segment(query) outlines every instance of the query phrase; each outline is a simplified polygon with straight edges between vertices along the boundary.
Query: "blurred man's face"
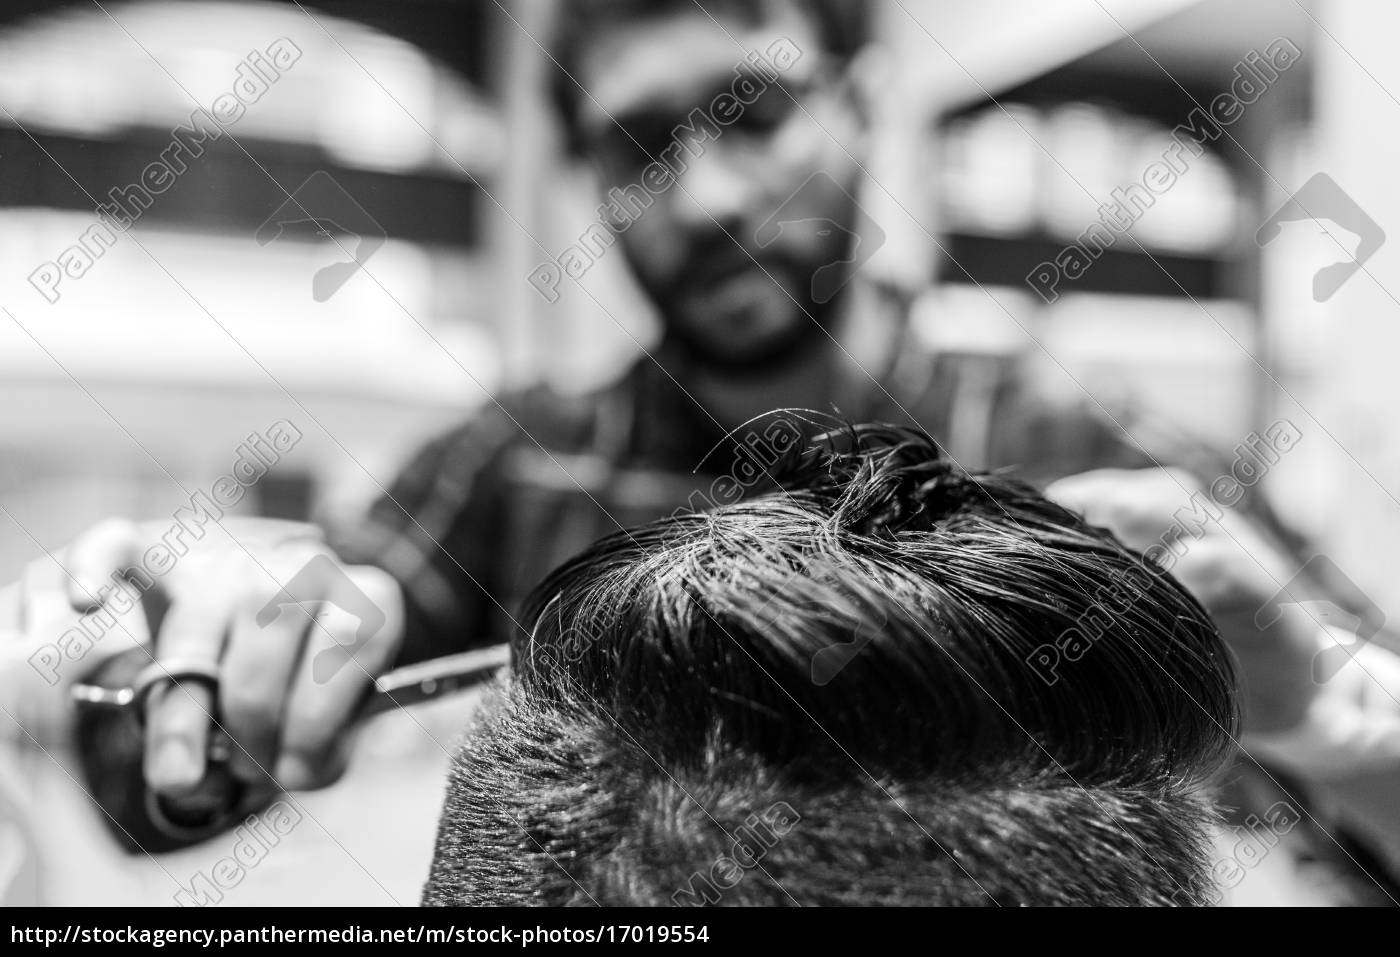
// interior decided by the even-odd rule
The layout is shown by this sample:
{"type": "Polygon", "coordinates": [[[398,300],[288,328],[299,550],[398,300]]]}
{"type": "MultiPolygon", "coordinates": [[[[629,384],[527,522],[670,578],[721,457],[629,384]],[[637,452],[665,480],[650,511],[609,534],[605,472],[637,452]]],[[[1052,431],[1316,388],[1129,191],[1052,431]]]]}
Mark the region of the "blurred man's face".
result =
{"type": "Polygon", "coordinates": [[[728,367],[760,366],[823,338],[834,300],[812,291],[816,270],[848,258],[854,209],[850,196],[862,157],[856,152],[860,122],[847,82],[818,44],[815,30],[798,11],[780,5],[760,24],[716,13],[717,22],[700,10],[648,19],[599,32],[579,59],[577,79],[584,87],[577,120],[586,149],[599,172],[604,193],[643,183],[643,171],[653,160],[676,156],[685,166],[668,187],[649,190],[656,201],[639,215],[628,214],[619,238],[639,281],[658,307],[671,336],[707,362],[728,367]],[[673,132],[697,107],[709,113],[717,95],[731,91],[739,74],[750,75],[763,91],[713,138],[694,145],[699,154],[675,146],[673,132]],[[763,78],[745,59],[749,50],[767,51],[777,43],[789,52],[776,82],[763,78]],[[809,179],[820,171],[831,178],[817,181],[836,188],[810,188],[809,179]],[[783,227],[764,226],[781,206],[783,227]]]}

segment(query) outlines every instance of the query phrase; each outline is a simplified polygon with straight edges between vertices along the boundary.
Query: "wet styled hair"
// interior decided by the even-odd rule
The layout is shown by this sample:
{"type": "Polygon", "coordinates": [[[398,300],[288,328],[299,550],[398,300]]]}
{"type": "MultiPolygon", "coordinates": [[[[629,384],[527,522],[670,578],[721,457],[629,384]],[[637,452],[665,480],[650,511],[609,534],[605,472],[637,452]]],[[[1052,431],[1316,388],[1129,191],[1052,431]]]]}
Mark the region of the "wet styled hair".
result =
{"type": "Polygon", "coordinates": [[[425,899],[429,904],[1142,904],[1203,902],[1210,896],[1208,835],[1214,812],[1200,787],[1228,758],[1237,729],[1236,680],[1225,646],[1208,616],[1177,582],[1103,531],[1006,475],[965,473],[916,429],[872,425],[846,428],[794,447],[779,468],[780,489],[704,513],[684,514],[604,538],[551,574],[526,603],[511,678],[485,707],[453,766],[425,899]],[[1134,581],[1132,592],[1077,660],[1064,662],[1051,683],[1030,662],[1037,650],[1082,623],[1107,588],[1134,581]]]}

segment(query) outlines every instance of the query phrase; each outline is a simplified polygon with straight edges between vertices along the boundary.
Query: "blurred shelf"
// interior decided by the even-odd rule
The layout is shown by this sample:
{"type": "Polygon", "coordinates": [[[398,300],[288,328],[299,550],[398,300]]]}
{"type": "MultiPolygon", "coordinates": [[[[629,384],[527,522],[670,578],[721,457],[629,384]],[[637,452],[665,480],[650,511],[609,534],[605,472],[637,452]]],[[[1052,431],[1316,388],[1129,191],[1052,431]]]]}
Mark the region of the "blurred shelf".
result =
{"type": "MultiPolygon", "coordinates": [[[[1203,299],[1223,298],[1227,295],[1233,262],[1226,256],[1190,256],[1147,250],[1111,248],[1103,252],[1078,279],[1064,279],[1061,291],[1111,293],[1203,299]]],[[[1067,240],[1043,235],[1004,237],[955,233],[944,238],[947,255],[939,273],[943,282],[1025,288],[1028,276],[1043,262],[1050,262],[1067,247],[1067,240]]],[[[1131,240],[1122,240],[1122,245],[1131,246],[1131,240]]]]}
{"type": "MultiPolygon", "coordinates": [[[[267,0],[257,6],[282,15],[282,22],[303,24],[316,34],[336,26],[334,18],[357,23],[405,40],[444,62],[480,86],[491,81],[490,62],[493,22],[501,15],[493,3],[452,0],[394,0],[393,4],[377,0],[267,0]]],[[[0,8],[0,26],[8,27],[32,18],[53,14],[66,17],[75,12],[91,12],[95,18],[105,19],[97,8],[64,0],[7,0],[0,8]]],[[[150,2],[112,6],[122,23],[141,27],[170,13],[159,4],[150,2]]],[[[206,3],[209,8],[230,6],[222,3],[206,3]]]]}
{"type": "MultiPolygon", "coordinates": [[[[339,165],[322,150],[310,145],[238,138],[247,153],[227,137],[205,143],[203,155],[189,161],[189,171],[153,200],[139,222],[199,230],[253,233],[314,171],[325,170],[374,218],[389,236],[422,243],[469,246],[479,243],[486,199],[483,188],[462,174],[376,172],[339,165]]],[[[107,204],[109,191],[140,182],[142,170],[171,145],[171,135],[151,129],[129,130],[118,140],[91,139],[55,134],[36,134],[34,139],[19,129],[0,125],[0,157],[4,158],[5,175],[0,178],[0,207],[37,206],[94,213],[93,198],[107,204]]]]}

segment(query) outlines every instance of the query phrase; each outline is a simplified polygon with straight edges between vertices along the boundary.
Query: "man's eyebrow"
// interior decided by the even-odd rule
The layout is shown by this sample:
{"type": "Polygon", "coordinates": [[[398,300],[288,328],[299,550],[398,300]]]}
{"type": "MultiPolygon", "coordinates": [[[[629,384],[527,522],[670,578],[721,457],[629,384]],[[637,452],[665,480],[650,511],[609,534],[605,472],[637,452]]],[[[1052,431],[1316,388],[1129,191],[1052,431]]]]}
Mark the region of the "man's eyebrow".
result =
{"type": "Polygon", "coordinates": [[[781,86],[784,78],[781,74],[773,78],[754,70],[750,64],[744,63],[737,66],[733,72],[731,80],[725,91],[733,87],[737,79],[745,79],[753,81],[759,88],[760,94],[767,91],[770,87],[781,86]]]}
{"type": "Polygon", "coordinates": [[[682,117],[675,110],[660,102],[638,104],[618,111],[602,121],[602,128],[599,132],[608,135],[624,136],[629,132],[640,130],[654,130],[659,127],[668,127],[677,123],[682,117]]]}
{"type": "Polygon", "coordinates": [[[786,78],[783,74],[773,78],[753,69],[748,63],[738,65],[722,75],[715,78],[712,86],[700,96],[696,106],[707,108],[721,95],[732,95],[740,86],[740,81],[749,81],[743,88],[753,93],[748,105],[739,99],[740,108],[750,105],[774,88],[781,88],[786,78]]]}
{"type": "Polygon", "coordinates": [[[596,136],[626,135],[622,132],[637,129],[655,130],[658,126],[668,128],[684,124],[695,109],[707,111],[718,97],[732,92],[739,78],[750,81],[757,89],[756,99],[782,83],[782,77],[774,80],[754,70],[746,63],[717,74],[707,84],[697,84],[697,90],[686,105],[678,106],[663,94],[642,98],[609,114],[601,111],[595,118],[598,124],[594,132],[596,136]]]}

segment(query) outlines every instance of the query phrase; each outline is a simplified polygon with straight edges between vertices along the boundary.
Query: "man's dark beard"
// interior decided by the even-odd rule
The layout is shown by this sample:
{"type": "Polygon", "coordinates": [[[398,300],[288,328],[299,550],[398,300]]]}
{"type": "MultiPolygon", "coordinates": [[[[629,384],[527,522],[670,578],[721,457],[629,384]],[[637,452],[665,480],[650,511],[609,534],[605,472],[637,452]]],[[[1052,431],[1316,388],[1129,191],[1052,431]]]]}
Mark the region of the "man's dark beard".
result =
{"type": "Polygon", "coordinates": [[[839,295],[826,303],[815,303],[809,294],[811,266],[782,257],[759,255],[752,259],[728,237],[722,236],[689,256],[689,261],[708,264],[701,273],[688,277],[683,286],[653,284],[641,278],[642,286],[659,310],[664,326],[666,343],[697,364],[716,370],[750,375],[774,373],[802,360],[829,343],[837,305],[844,298],[839,295]],[[741,354],[717,344],[713,337],[698,333],[692,325],[679,319],[688,307],[684,301],[689,293],[740,269],[755,270],[769,274],[773,283],[780,285],[783,277],[797,277],[790,302],[797,315],[791,326],[775,337],[741,354]]]}
{"type": "Polygon", "coordinates": [[[689,327],[679,324],[665,324],[664,342],[698,364],[715,370],[750,375],[773,374],[798,363],[831,341],[827,333],[832,315],[831,302],[809,310],[812,320],[805,316],[786,333],[745,354],[736,354],[717,347],[706,337],[694,335],[689,327]]]}

